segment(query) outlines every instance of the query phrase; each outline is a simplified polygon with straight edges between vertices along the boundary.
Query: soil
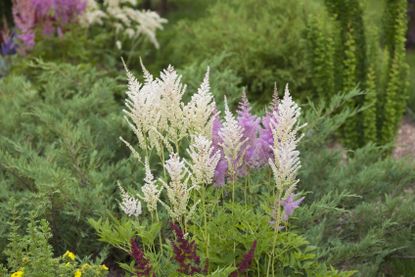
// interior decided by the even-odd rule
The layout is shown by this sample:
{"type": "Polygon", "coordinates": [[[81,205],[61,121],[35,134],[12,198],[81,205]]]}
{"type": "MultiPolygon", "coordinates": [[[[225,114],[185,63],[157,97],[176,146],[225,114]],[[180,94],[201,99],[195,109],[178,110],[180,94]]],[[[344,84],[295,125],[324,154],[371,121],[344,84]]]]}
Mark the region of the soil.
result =
{"type": "Polygon", "coordinates": [[[408,158],[415,159],[415,120],[414,120],[407,117],[402,120],[401,126],[398,132],[394,150],[393,154],[395,158],[402,158],[406,157],[408,158]]]}

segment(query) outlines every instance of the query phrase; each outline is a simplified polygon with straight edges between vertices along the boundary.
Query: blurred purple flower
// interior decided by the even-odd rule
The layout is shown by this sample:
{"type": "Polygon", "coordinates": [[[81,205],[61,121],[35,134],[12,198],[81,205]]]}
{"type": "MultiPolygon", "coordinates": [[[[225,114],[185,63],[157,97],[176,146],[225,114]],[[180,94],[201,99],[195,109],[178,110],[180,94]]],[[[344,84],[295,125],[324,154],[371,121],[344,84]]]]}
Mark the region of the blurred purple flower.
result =
{"type": "Polygon", "coordinates": [[[33,33],[28,32],[28,33],[21,34],[17,37],[24,43],[24,45],[30,49],[34,47],[35,43],[35,34],[33,33]]]}
{"type": "Polygon", "coordinates": [[[284,211],[283,220],[286,221],[287,221],[289,217],[293,214],[294,210],[299,207],[299,206],[304,199],[304,197],[297,199],[299,200],[294,200],[294,196],[295,195],[291,194],[284,200],[283,200],[282,204],[284,211]]]}
{"type": "Polygon", "coordinates": [[[43,34],[49,36],[57,34],[61,36],[64,32],[67,24],[76,22],[78,16],[84,12],[87,4],[86,0],[13,0],[13,15],[16,26],[19,31],[18,37],[26,48],[25,50],[30,50],[35,44],[35,37],[36,29],[41,29],[43,34]]]}
{"type": "Polygon", "coordinates": [[[1,44],[0,51],[1,55],[5,56],[12,55],[16,53],[16,49],[17,47],[14,40],[15,35],[13,33],[11,34],[10,35],[4,32],[3,34],[3,32],[1,33],[0,34],[0,46],[1,44]]]}

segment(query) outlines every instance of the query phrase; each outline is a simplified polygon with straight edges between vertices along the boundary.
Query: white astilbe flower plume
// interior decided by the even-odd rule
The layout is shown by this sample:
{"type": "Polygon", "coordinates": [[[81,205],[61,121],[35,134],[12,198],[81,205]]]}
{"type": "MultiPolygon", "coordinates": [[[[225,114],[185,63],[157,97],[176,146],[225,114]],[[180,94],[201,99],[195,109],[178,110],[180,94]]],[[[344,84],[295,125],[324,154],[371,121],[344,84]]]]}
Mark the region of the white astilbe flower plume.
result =
{"type": "Polygon", "coordinates": [[[144,184],[141,189],[142,193],[141,199],[145,202],[150,213],[153,214],[157,209],[157,203],[158,203],[161,191],[156,185],[156,181],[155,181],[150,169],[148,158],[146,158],[145,163],[145,175],[144,184]]]}
{"type": "Polygon", "coordinates": [[[181,219],[185,219],[189,218],[195,206],[194,205],[192,209],[188,210],[187,206],[190,198],[190,193],[193,188],[188,186],[189,178],[188,170],[185,165],[185,162],[176,154],[171,154],[169,160],[167,160],[165,164],[165,168],[170,178],[170,182],[167,185],[163,180],[162,182],[167,192],[167,196],[169,201],[169,205],[161,201],[162,205],[166,208],[170,216],[174,221],[181,222],[181,219]]]}
{"type": "Polygon", "coordinates": [[[181,80],[182,76],[177,73],[173,66],[169,65],[166,69],[161,72],[158,82],[160,87],[161,93],[160,107],[161,109],[160,126],[165,132],[164,136],[171,142],[176,143],[186,136],[187,131],[184,122],[183,104],[182,99],[186,89],[186,85],[182,84],[181,80]]]}
{"type": "Polygon", "coordinates": [[[120,188],[121,198],[120,208],[127,216],[131,216],[137,217],[142,213],[141,202],[137,199],[130,195],[124,190],[120,184],[118,184],[119,190],[120,188]]]}
{"type": "Polygon", "coordinates": [[[87,7],[81,18],[81,23],[85,26],[96,24],[102,25],[104,21],[110,24],[115,29],[116,33],[121,33],[125,35],[130,39],[135,39],[142,35],[146,37],[156,48],[159,48],[159,44],[156,38],[156,32],[163,29],[163,24],[167,23],[167,19],[161,17],[156,12],[147,10],[138,10],[132,7],[137,6],[137,1],[133,0],[104,0],[103,6],[102,10],[94,0],[87,0],[87,7]]]}
{"type": "Polygon", "coordinates": [[[215,108],[214,98],[210,91],[209,78],[209,68],[208,68],[203,81],[198,90],[197,93],[193,95],[190,101],[184,108],[185,123],[187,126],[188,131],[194,134],[200,134],[209,137],[211,136],[212,128],[212,121],[213,115],[215,108]]]}
{"type": "Polygon", "coordinates": [[[224,122],[222,127],[219,131],[219,136],[223,142],[219,144],[222,147],[224,155],[228,163],[228,167],[229,175],[233,178],[235,178],[238,168],[240,167],[243,160],[243,153],[240,152],[247,139],[243,139],[243,129],[240,125],[235,117],[231,112],[228,106],[226,98],[225,99],[225,113],[224,122]]]}
{"type": "Polygon", "coordinates": [[[142,65],[145,81],[142,86],[131,73],[127,69],[127,75],[129,82],[127,94],[128,97],[125,103],[127,108],[124,112],[126,113],[127,117],[132,123],[130,126],[136,134],[142,149],[146,149],[159,148],[161,144],[168,144],[169,140],[175,142],[181,138],[185,132],[183,125],[182,97],[184,93],[185,87],[181,82],[181,75],[180,77],[171,65],[161,73],[160,79],[155,79],[142,65]]]}
{"type": "Polygon", "coordinates": [[[216,167],[221,157],[220,151],[215,151],[210,140],[202,135],[198,135],[193,138],[193,142],[190,146],[187,152],[190,156],[191,162],[189,163],[192,174],[191,179],[193,185],[207,185],[212,183],[216,167]]]}
{"type": "Polygon", "coordinates": [[[162,24],[167,23],[166,19],[160,17],[156,12],[147,10],[148,11],[144,11],[133,10],[131,17],[138,25],[135,36],[142,34],[147,37],[150,41],[158,50],[159,44],[156,37],[156,31],[164,29],[162,24]]]}
{"type": "Polygon", "coordinates": [[[269,163],[272,169],[277,190],[283,192],[282,200],[286,198],[294,192],[297,182],[298,184],[297,173],[301,165],[297,148],[298,141],[302,138],[297,136],[299,131],[303,126],[298,126],[298,120],[301,113],[300,107],[293,101],[287,85],[285,89],[285,93],[283,98],[280,102],[277,111],[274,111],[273,118],[271,122],[274,143],[273,148],[274,160],[269,159],[269,163]]]}
{"type": "Polygon", "coordinates": [[[96,1],[97,0],[87,0],[86,3],[86,8],[85,10],[80,17],[80,22],[82,26],[87,27],[95,24],[102,25],[104,21],[107,17],[107,14],[101,10],[96,1]]]}

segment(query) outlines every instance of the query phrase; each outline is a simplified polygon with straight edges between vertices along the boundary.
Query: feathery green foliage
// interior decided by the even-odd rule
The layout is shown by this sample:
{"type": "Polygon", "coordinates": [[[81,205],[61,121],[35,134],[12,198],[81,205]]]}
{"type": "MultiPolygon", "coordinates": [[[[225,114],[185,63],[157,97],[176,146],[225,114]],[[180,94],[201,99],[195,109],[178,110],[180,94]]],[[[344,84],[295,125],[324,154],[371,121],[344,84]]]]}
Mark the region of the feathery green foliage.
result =
{"type": "MultiPolygon", "coordinates": [[[[415,215],[415,195],[412,188],[415,182],[414,161],[384,158],[384,153],[389,150],[371,144],[355,151],[350,158],[342,148],[324,148],[330,138],[327,134],[332,134],[348,117],[353,115],[347,108],[344,112],[338,109],[344,101],[348,101],[347,97],[353,97],[353,95],[342,96],[338,95],[330,105],[323,103],[305,114],[307,122],[315,122],[306,133],[317,138],[312,140],[303,140],[301,180],[299,186],[306,196],[304,205],[300,208],[292,227],[297,232],[304,233],[310,242],[319,247],[319,257],[343,269],[358,269],[358,276],[377,276],[385,273],[391,262],[402,257],[413,257],[415,250],[414,223],[412,219],[415,215]]],[[[409,272],[389,272],[395,276],[402,276],[409,272]]],[[[413,263],[413,259],[409,258],[407,264],[413,263]]]]}
{"type": "MultiPolygon", "coordinates": [[[[112,195],[117,180],[123,180],[127,176],[135,176],[138,172],[136,168],[126,164],[129,154],[118,141],[118,136],[123,133],[121,113],[113,94],[119,89],[117,83],[86,65],[73,66],[66,64],[40,63],[32,65],[32,83],[25,78],[11,75],[0,81],[0,164],[0,194],[2,211],[7,205],[7,199],[13,196],[22,211],[36,210],[41,218],[47,219],[51,226],[54,247],[60,252],[68,247],[80,254],[93,253],[98,245],[93,238],[90,226],[86,223],[86,218],[105,214],[108,209],[113,208],[112,195]]],[[[5,212],[1,214],[0,234],[2,238],[7,237],[7,230],[5,226],[9,214],[5,212]]],[[[5,247],[4,240],[1,240],[0,251],[5,247]]]]}

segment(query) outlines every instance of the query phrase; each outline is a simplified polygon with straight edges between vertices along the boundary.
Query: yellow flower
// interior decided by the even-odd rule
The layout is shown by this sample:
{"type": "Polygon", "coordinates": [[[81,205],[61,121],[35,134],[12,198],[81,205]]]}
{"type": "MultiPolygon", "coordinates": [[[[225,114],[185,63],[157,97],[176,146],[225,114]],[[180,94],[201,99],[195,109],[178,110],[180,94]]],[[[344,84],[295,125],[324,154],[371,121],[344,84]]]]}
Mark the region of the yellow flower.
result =
{"type": "Polygon", "coordinates": [[[24,276],[24,272],[22,270],[18,270],[20,271],[15,272],[10,276],[12,277],[23,277],[24,276]]]}
{"type": "Polygon", "coordinates": [[[110,269],[104,264],[103,263],[100,267],[102,270],[107,271],[110,269]]]}
{"type": "Polygon", "coordinates": [[[77,269],[75,272],[74,277],[81,277],[82,275],[82,273],[80,269],[77,269]]]}
{"type": "Polygon", "coordinates": [[[84,271],[90,267],[90,265],[88,264],[84,264],[80,267],[81,271],[84,271]]]}
{"type": "Polygon", "coordinates": [[[66,251],[63,256],[64,257],[66,257],[73,261],[75,260],[76,256],[73,252],[69,251],[66,251]]]}

